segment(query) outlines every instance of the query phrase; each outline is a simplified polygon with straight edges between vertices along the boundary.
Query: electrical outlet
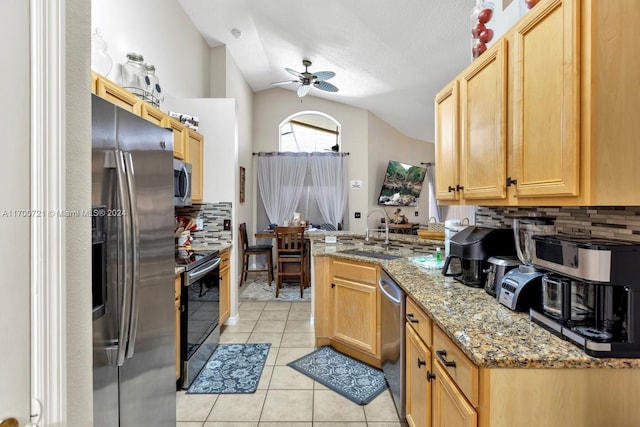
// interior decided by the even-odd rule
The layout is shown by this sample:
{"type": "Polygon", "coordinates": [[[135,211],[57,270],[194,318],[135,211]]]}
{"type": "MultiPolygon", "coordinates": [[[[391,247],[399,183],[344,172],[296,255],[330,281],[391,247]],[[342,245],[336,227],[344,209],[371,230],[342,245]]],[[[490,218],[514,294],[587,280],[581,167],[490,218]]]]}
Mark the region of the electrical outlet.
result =
{"type": "Polygon", "coordinates": [[[418,217],[419,215],[418,211],[415,211],[414,214],[414,216],[418,217]]]}
{"type": "Polygon", "coordinates": [[[355,212],[355,218],[357,219],[361,218],[361,213],[359,212],[355,212]]]}
{"type": "Polygon", "coordinates": [[[229,219],[225,219],[224,221],[223,219],[223,227],[224,231],[230,231],[231,227],[231,224],[229,219]]]}

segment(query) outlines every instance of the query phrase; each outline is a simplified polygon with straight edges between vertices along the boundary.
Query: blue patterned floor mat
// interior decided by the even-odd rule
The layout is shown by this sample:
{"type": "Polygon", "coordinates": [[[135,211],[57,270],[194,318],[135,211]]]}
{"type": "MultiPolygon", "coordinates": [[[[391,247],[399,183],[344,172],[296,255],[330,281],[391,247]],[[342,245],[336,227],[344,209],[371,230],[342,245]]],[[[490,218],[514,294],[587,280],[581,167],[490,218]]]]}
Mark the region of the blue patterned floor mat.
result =
{"type": "Polygon", "coordinates": [[[188,394],[231,394],[254,393],[257,388],[265,363],[271,344],[219,344],[212,356],[186,392],[188,394]]]}
{"type": "Polygon", "coordinates": [[[356,403],[362,405],[368,404],[387,388],[387,386],[383,372],[379,370],[338,352],[329,346],[324,346],[309,354],[288,364],[292,368],[308,376],[356,403]]]}

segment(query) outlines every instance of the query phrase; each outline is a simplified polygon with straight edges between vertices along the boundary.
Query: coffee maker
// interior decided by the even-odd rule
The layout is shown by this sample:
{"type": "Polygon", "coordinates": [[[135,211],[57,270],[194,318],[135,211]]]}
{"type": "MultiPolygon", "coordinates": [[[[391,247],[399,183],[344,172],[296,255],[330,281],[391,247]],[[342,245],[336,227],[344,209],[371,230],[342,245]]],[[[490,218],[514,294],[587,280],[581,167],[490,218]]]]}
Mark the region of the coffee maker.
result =
{"type": "Polygon", "coordinates": [[[601,239],[584,236],[535,236],[534,263],[549,270],[549,274],[543,281],[542,308],[530,310],[531,319],[552,332],[582,347],[588,355],[599,357],[640,357],[640,243],[601,239]]]}
{"type": "Polygon", "coordinates": [[[544,272],[535,267],[532,262],[533,244],[533,235],[550,235],[555,234],[555,219],[547,217],[525,217],[523,218],[515,218],[513,222],[513,236],[518,257],[521,263],[517,268],[506,273],[499,284],[497,284],[496,297],[499,302],[512,310],[525,311],[532,307],[540,306],[540,287],[544,272]]]}
{"type": "Polygon", "coordinates": [[[483,287],[486,281],[486,277],[489,270],[488,259],[493,256],[509,256],[515,254],[515,247],[511,229],[497,229],[474,226],[470,226],[456,233],[450,240],[450,252],[445,261],[442,271],[443,276],[453,277],[458,281],[468,286],[475,287],[483,287]],[[460,271],[450,272],[452,260],[459,260],[460,266],[460,271]]]}

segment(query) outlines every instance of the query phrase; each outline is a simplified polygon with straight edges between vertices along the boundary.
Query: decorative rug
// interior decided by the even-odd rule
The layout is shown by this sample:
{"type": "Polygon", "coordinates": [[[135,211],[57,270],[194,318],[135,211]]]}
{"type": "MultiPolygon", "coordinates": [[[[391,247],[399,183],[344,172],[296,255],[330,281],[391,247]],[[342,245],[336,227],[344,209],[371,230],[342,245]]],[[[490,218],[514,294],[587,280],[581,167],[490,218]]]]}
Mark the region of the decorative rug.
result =
{"type": "Polygon", "coordinates": [[[354,402],[361,405],[365,405],[369,403],[387,388],[387,384],[383,372],[350,357],[338,352],[330,346],[323,346],[309,354],[288,364],[292,368],[308,376],[354,402]]]}
{"type": "Polygon", "coordinates": [[[257,388],[271,344],[219,344],[209,360],[187,390],[186,394],[241,394],[254,393],[257,388]]]}
{"type": "Polygon", "coordinates": [[[275,299],[275,280],[273,280],[271,286],[269,286],[266,273],[250,273],[240,289],[239,301],[277,301],[300,302],[307,302],[311,301],[311,287],[304,289],[303,294],[303,298],[300,298],[300,289],[299,284],[289,283],[284,283],[279,293],[279,297],[275,299]]]}

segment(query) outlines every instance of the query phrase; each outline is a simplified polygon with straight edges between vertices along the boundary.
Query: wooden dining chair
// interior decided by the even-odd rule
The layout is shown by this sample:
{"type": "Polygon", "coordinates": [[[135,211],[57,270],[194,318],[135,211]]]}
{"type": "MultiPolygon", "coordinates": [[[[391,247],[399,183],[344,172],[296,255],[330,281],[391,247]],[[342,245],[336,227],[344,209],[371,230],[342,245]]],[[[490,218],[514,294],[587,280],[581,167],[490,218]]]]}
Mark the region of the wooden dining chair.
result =
{"type": "Polygon", "coordinates": [[[299,283],[301,299],[303,296],[303,292],[306,285],[306,247],[304,239],[304,233],[305,227],[301,226],[292,226],[288,227],[275,227],[276,241],[276,253],[277,273],[275,297],[278,298],[280,289],[283,283],[299,283]]]}
{"type": "Polygon", "coordinates": [[[241,277],[239,286],[242,286],[243,281],[247,279],[248,272],[267,272],[269,285],[270,287],[273,277],[273,257],[272,252],[273,248],[273,244],[261,245],[255,245],[251,246],[249,245],[246,227],[246,223],[241,223],[239,226],[239,231],[241,242],[242,254],[243,260],[241,277]],[[267,269],[249,269],[249,257],[253,255],[266,255],[267,263],[267,269]]]}

